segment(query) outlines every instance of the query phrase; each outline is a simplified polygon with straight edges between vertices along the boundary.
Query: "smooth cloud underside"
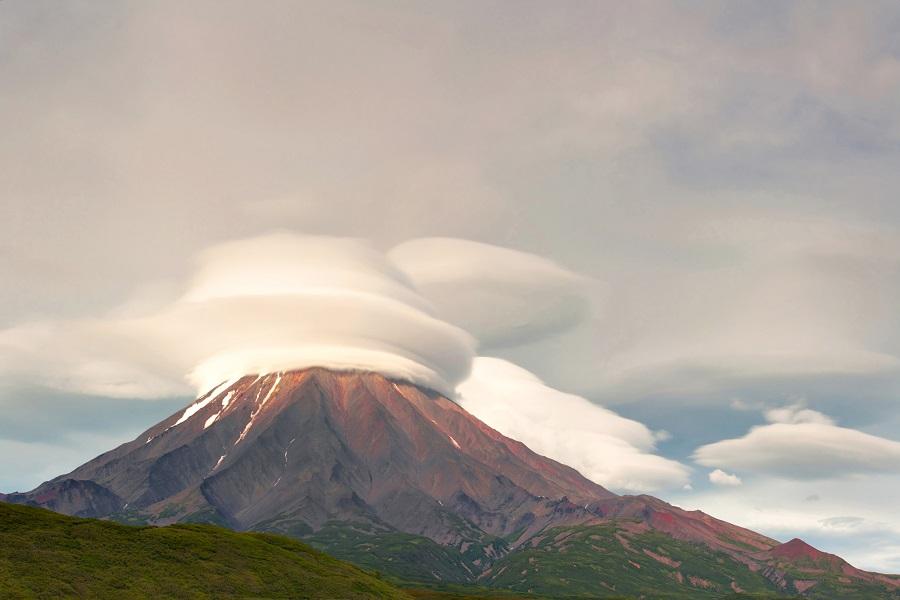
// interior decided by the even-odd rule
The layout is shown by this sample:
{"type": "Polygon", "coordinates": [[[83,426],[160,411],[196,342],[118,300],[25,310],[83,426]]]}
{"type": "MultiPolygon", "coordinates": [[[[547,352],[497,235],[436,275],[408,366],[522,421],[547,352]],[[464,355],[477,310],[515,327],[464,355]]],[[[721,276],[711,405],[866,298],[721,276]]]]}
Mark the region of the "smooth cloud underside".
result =
{"type": "Polygon", "coordinates": [[[900,443],[856,430],[835,425],[827,416],[812,410],[793,406],[767,411],[766,416],[770,424],[753,428],[742,438],[725,440],[703,446],[697,449],[693,457],[696,462],[705,466],[753,472],[796,479],[830,479],[865,473],[900,473],[900,443]]]}
{"type": "Polygon", "coordinates": [[[545,258],[514,250],[467,240],[446,238],[420,238],[401,243],[389,252],[390,259],[408,274],[415,286],[438,310],[444,317],[475,335],[483,348],[512,346],[534,341],[569,329],[583,321],[590,314],[586,279],[565,269],[545,258]]]}
{"type": "Polygon", "coordinates": [[[182,330],[200,323],[205,327],[198,335],[203,347],[197,350],[191,377],[201,390],[235,375],[311,366],[372,370],[416,382],[448,394],[467,374],[476,343],[467,333],[433,315],[433,309],[383,255],[359,240],[295,235],[281,233],[217,245],[202,254],[199,268],[182,303],[162,318],[179,324],[175,328],[150,326],[153,331],[182,330]]]}
{"type": "Polygon", "coordinates": [[[477,342],[466,332],[435,316],[428,302],[410,286],[403,275],[381,254],[361,241],[339,238],[311,237],[279,233],[217,245],[200,254],[195,275],[183,297],[147,315],[50,323],[7,330],[0,335],[0,344],[15,359],[10,368],[21,377],[43,370],[40,379],[63,389],[110,395],[152,397],[185,390],[180,382],[186,373],[200,393],[226,379],[244,374],[313,366],[372,370],[415,382],[448,394],[467,375],[477,342]]]}
{"type": "Polygon", "coordinates": [[[533,374],[502,359],[479,357],[474,360],[471,376],[458,387],[460,404],[468,411],[505,435],[521,441],[537,452],[574,467],[585,476],[603,485],[617,490],[643,492],[685,485],[688,481],[689,469],[682,464],[653,454],[654,434],[643,424],[620,416],[581,397],[556,390],[547,386],[533,374]]]}
{"type": "Polygon", "coordinates": [[[183,295],[140,316],[123,308],[104,318],[37,323],[0,331],[0,348],[8,374],[26,379],[40,374],[39,380],[59,389],[122,397],[154,397],[187,393],[182,381],[185,374],[199,393],[240,374],[318,366],[341,369],[371,370],[414,382],[452,396],[455,386],[467,376],[478,343],[507,343],[544,336],[575,324],[587,310],[582,278],[538,256],[468,241],[442,238],[414,240],[394,248],[389,257],[357,239],[276,233],[217,244],[201,252],[183,295]]]}

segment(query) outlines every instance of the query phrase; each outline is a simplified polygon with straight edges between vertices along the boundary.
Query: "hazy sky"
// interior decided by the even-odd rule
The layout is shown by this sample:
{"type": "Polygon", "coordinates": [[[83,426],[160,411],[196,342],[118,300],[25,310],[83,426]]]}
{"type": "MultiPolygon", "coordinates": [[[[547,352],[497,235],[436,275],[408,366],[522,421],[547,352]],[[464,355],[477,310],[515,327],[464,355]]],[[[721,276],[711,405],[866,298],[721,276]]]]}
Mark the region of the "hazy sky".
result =
{"type": "Polygon", "coordinates": [[[0,490],[28,489],[133,436],[189,400],[191,368],[261,331],[301,337],[305,354],[352,345],[360,362],[402,356],[409,373],[452,388],[474,361],[473,376],[458,390],[464,406],[511,434],[527,418],[526,441],[618,491],[646,491],[785,540],[797,535],[862,567],[900,573],[900,123],[900,6],[895,2],[232,2],[135,2],[7,0],[0,3],[0,203],[0,490]],[[310,284],[340,291],[343,314],[376,315],[335,330],[314,317],[283,330],[274,309],[317,315],[310,284]],[[234,282],[261,292],[251,305],[235,297],[234,282]],[[232,271],[237,256],[252,256],[261,270],[232,271]],[[278,287],[286,273],[302,286],[278,287]]]}

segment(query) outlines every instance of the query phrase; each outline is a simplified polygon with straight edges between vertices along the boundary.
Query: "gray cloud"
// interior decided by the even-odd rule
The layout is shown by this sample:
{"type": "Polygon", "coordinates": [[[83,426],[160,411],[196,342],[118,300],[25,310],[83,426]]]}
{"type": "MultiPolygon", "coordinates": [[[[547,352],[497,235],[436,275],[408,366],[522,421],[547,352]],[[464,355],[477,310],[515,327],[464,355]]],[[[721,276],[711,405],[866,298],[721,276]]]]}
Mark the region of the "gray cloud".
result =
{"type": "MultiPolygon", "coordinates": [[[[504,352],[504,356],[531,368],[540,368],[548,380],[611,403],[668,397],[679,401],[723,403],[766,386],[782,394],[832,394],[847,381],[887,381],[886,391],[896,388],[900,367],[894,342],[900,332],[900,322],[889,306],[900,297],[896,274],[900,253],[892,227],[843,223],[833,220],[746,216],[720,219],[707,212],[682,222],[684,229],[693,228],[690,244],[697,258],[657,257],[602,278],[606,292],[591,323],[559,338],[504,352]]],[[[658,229],[658,243],[678,229],[679,216],[674,216],[666,229],[658,229]]]]}
{"type": "Polygon", "coordinates": [[[515,345],[533,341],[570,329],[583,321],[589,315],[588,280],[542,257],[497,246],[450,238],[426,238],[407,241],[391,249],[388,255],[411,279],[417,290],[429,300],[443,317],[475,335],[483,349],[515,345]]]}
{"type": "Polygon", "coordinates": [[[843,529],[856,529],[865,524],[866,520],[862,517],[846,516],[839,516],[822,519],[819,521],[822,525],[828,528],[843,529]]]}

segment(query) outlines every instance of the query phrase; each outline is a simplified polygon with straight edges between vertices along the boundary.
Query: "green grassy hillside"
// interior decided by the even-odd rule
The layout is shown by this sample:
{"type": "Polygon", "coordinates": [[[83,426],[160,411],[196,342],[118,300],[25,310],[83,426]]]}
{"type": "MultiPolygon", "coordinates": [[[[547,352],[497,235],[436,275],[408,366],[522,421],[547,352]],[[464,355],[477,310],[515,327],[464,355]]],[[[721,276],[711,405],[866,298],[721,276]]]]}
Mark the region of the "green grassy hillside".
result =
{"type": "Polygon", "coordinates": [[[630,531],[615,522],[605,525],[554,528],[543,533],[528,547],[511,554],[494,564],[482,581],[493,586],[556,597],[561,595],[589,597],[608,596],[626,596],[681,599],[720,598],[734,592],[773,594],[777,591],[769,581],[728,556],[699,545],[680,541],[653,531],[630,531]]]}
{"type": "Polygon", "coordinates": [[[384,573],[386,577],[396,581],[456,583],[474,583],[477,570],[466,557],[454,549],[442,546],[427,538],[394,531],[380,531],[361,523],[330,523],[313,535],[304,536],[304,541],[315,547],[343,560],[347,560],[364,568],[384,573]]]}
{"type": "Polygon", "coordinates": [[[317,551],[302,543],[279,536],[255,533],[241,533],[206,525],[176,525],[165,527],[132,527],[110,522],[68,517],[40,509],[0,503],[0,599],[47,598],[253,598],[364,599],[377,598],[410,600],[411,596],[369,573],[317,551]]]}

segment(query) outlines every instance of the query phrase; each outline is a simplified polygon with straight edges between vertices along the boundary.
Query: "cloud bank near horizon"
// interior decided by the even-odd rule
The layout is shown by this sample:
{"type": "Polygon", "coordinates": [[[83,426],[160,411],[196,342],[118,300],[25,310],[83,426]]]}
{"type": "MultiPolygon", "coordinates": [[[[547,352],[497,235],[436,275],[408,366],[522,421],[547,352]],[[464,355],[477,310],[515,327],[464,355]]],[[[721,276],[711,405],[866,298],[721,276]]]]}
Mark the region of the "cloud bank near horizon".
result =
{"type": "Polygon", "coordinates": [[[724,440],[702,446],[695,451],[693,458],[698,464],[717,468],[715,472],[722,473],[720,468],[757,473],[799,480],[838,479],[865,474],[889,473],[900,474],[900,442],[873,435],[853,429],[839,426],[828,416],[800,405],[791,405],[765,411],[766,425],[754,427],[743,437],[724,440]]]}

